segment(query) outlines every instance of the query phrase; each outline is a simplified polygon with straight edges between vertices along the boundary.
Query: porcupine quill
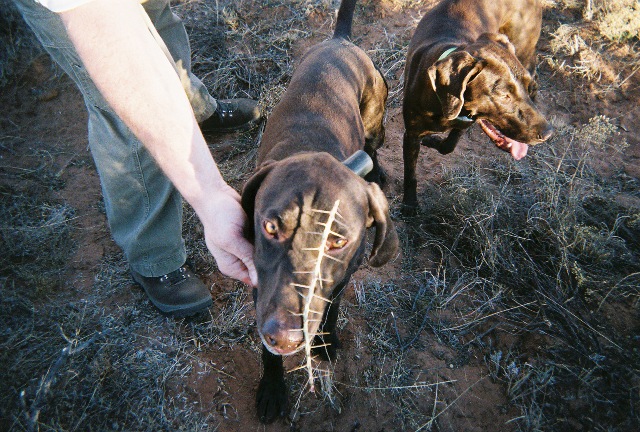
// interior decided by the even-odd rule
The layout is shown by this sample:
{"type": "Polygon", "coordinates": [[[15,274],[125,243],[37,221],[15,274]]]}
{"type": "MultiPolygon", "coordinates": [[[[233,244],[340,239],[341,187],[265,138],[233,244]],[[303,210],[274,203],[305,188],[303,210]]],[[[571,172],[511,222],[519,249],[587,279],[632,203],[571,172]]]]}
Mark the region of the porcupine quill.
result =
{"type": "MultiPolygon", "coordinates": [[[[311,279],[308,285],[293,283],[291,284],[296,287],[306,289],[306,292],[298,292],[304,298],[304,307],[301,315],[303,323],[302,330],[304,337],[305,359],[304,363],[298,367],[289,371],[291,372],[299,369],[306,368],[308,375],[309,392],[315,392],[314,367],[312,362],[316,359],[310,354],[313,348],[325,347],[329,345],[328,343],[313,346],[312,343],[316,334],[311,334],[309,328],[309,322],[320,322],[323,312],[311,309],[311,304],[314,298],[317,298],[328,303],[332,301],[315,293],[317,285],[322,289],[323,283],[331,281],[322,277],[322,263],[324,258],[342,262],[336,258],[325,254],[325,247],[330,234],[343,238],[342,235],[332,230],[332,226],[334,222],[341,223],[336,219],[341,217],[338,211],[340,200],[336,200],[331,211],[312,209],[310,210],[315,213],[323,213],[328,215],[326,222],[316,222],[316,224],[323,227],[322,232],[307,232],[307,234],[322,236],[318,247],[304,248],[302,250],[317,252],[317,256],[313,261],[314,265],[312,271],[294,272],[298,274],[307,274],[311,275],[311,279]],[[312,314],[319,318],[311,318],[312,314]]],[[[325,370],[319,370],[323,373],[329,373],[325,370]]]]}

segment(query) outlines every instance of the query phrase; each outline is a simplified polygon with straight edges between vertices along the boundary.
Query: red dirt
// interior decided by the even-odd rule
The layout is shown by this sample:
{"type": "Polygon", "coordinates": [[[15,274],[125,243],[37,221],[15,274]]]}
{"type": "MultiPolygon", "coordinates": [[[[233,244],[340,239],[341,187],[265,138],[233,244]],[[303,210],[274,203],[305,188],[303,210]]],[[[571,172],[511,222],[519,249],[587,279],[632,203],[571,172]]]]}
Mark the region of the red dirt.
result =
{"type": "MultiPolygon", "coordinates": [[[[75,234],[79,247],[76,255],[64,271],[69,276],[68,288],[79,296],[91,289],[94,276],[102,259],[118,250],[109,236],[104,213],[99,210],[100,185],[87,148],[86,114],[80,93],[65,79],[55,82],[57,95],[46,101],[38,101],[30,90],[48,84],[50,77],[47,57],[40,57],[33,62],[21,86],[0,97],[5,116],[22,130],[29,131],[28,148],[55,149],[56,164],[64,168],[60,175],[66,185],[59,193],[61,199],[77,210],[77,230],[75,234]]],[[[509,407],[503,386],[492,381],[482,358],[472,358],[463,366],[455,365],[455,353],[428,335],[429,345],[424,351],[410,351],[406,362],[419,368],[417,381],[450,383],[432,387],[423,404],[438,415],[438,430],[463,431],[510,431],[514,428],[506,422],[520,414],[509,407]]],[[[254,397],[260,376],[260,358],[255,330],[251,329],[255,344],[251,350],[244,346],[226,347],[204,347],[187,381],[169,381],[167,396],[185,393],[191,403],[197,403],[202,412],[217,412],[216,420],[221,420],[220,430],[229,431],[263,430],[268,431],[294,430],[282,422],[262,427],[257,421],[254,410],[254,397]]],[[[621,136],[631,145],[622,159],[612,156],[603,161],[602,171],[621,170],[633,177],[640,178],[640,117],[638,109],[640,73],[632,77],[623,88],[604,92],[599,85],[578,89],[579,82],[568,79],[541,67],[546,81],[542,86],[537,103],[556,125],[586,123],[593,115],[601,114],[618,119],[622,130],[621,136]]],[[[311,395],[303,395],[303,413],[295,430],[312,431],[396,431],[400,423],[389,400],[379,393],[353,388],[348,380],[363,372],[359,366],[370,353],[357,350],[356,336],[367,331],[368,324],[361,316],[351,317],[340,337],[344,347],[335,366],[335,378],[341,406],[341,413],[322,403],[310,403],[311,395]]],[[[489,157],[508,157],[491,143],[477,127],[463,139],[452,155],[444,157],[431,150],[423,149],[418,165],[419,191],[439,178],[444,164],[462,163],[464,153],[489,157]]],[[[402,194],[402,119],[400,107],[392,107],[388,109],[386,146],[378,154],[390,180],[386,193],[391,201],[397,203],[402,194]]],[[[409,32],[421,13],[417,11],[403,12],[389,7],[379,10],[376,23],[365,26],[360,24],[353,28],[365,49],[380,37],[382,27],[390,34],[409,32]]],[[[379,270],[362,269],[353,277],[356,282],[372,276],[384,280],[397,274],[402,266],[400,256],[396,262],[379,270]]],[[[4,162],[17,166],[32,166],[38,162],[26,151],[18,155],[3,154],[4,162]]],[[[214,296],[232,289],[234,283],[218,275],[209,275],[206,280],[213,286],[214,296]]],[[[212,144],[216,147],[233,144],[234,135],[229,135],[212,144]]],[[[345,304],[356,304],[353,288],[346,293],[345,304]]],[[[392,90],[400,84],[401,76],[388,77],[392,90]]],[[[305,41],[294,51],[297,58],[311,42],[305,41]]],[[[116,307],[115,303],[135,301],[132,295],[105,307],[116,307]]],[[[548,50],[548,41],[544,37],[540,44],[542,52],[548,50]]],[[[327,24],[326,19],[311,20],[312,24],[327,24]]],[[[391,373],[391,365],[381,365],[385,373],[391,373]]],[[[535,157],[536,150],[532,147],[527,158],[535,157]]],[[[287,359],[287,366],[295,366],[295,359],[287,359]]],[[[298,394],[291,394],[293,403],[298,394]]]]}

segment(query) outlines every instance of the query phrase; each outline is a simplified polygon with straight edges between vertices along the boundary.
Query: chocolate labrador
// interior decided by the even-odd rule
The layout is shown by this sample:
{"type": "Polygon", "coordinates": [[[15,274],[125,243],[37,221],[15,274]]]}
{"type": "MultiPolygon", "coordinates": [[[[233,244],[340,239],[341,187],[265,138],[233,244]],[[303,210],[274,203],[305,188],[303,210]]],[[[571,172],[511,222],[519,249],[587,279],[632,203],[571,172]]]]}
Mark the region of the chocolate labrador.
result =
{"type": "Polygon", "coordinates": [[[477,122],[497,147],[510,153],[517,161],[525,156],[529,145],[544,142],[552,136],[553,128],[532,102],[537,87],[533,75],[535,67],[535,49],[541,30],[542,8],[539,0],[443,0],[422,18],[409,45],[405,71],[403,111],[405,130],[403,145],[404,169],[404,207],[409,210],[417,208],[416,185],[416,164],[421,144],[447,154],[453,151],[464,129],[477,122]],[[433,135],[439,133],[449,133],[443,138],[433,135]]]}
{"type": "Polygon", "coordinates": [[[288,394],[284,378],[282,356],[298,352],[305,344],[302,313],[305,306],[303,297],[314,276],[313,265],[320,273],[309,307],[318,318],[308,320],[308,336],[316,340],[314,354],[332,360],[339,343],[336,333],[336,322],[341,295],[351,276],[362,263],[365,253],[367,228],[375,227],[375,236],[369,259],[370,266],[382,266],[397,253],[398,240],[394,225],[390,217],[386,198],[377,184],[367,182],[350,168],[361,165],[362,156],[373,168],[367,179],[380,179],[380,172],[375,152],[384,141],[383,118],[388,89],[384,79],[365,52],[348,41],[356,0],[344,0],[340,6],[333,38],[312,47],[301,60],[282,99],[274,108],[266,124],[258,154],[256,172],[247,182],[242,193],[242,204],[249,218],[255,246],[254,258],[258,273],[258,288],[254,290],[257,328],[263,343],[263,374],[257,393],[256,406],[260,421],[268,422],[286,414],[288,394]],[[328,216],[336,206],[335,222],[320,236],[328,224],[328,216]],[[354,154],[357,160],[344,164],[345,158],[354,154]]]}

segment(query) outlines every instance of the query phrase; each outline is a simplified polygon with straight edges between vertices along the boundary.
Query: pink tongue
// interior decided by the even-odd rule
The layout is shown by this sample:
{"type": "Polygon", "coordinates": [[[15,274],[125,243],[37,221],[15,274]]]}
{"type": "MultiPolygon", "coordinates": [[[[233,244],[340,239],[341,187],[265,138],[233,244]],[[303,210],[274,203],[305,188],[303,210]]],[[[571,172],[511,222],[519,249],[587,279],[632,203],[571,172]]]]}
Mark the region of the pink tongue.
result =
{"type": "Polygon", "coordinates": [[[511,143],[511,147],[510,152],[512,156],[515,160],[519,160],[525,157],[527,153],[528,149],[528,145],[517,141],[512,141],[511,143]]]}
{"type": "Polygon", "coordinates": [[[515,160],[520,160],[526,156],[528,149],[528,145],[507,137],[495,128],[491,123],[483,119],[478,121],[483,130],[495,144],[499,148],[504,151],[509,152],[515,160]]]}

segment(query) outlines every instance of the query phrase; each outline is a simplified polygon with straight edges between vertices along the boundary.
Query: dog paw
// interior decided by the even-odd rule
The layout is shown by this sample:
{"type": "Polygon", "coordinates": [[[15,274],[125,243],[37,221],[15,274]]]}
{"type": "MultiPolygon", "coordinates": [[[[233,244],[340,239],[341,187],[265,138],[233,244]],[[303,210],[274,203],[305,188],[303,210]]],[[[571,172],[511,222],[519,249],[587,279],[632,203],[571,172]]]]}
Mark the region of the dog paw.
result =
{"type": "Polygon", "coordinates": [[[433,148],[437,150],[442,144],[444,140],[444,138],[436,136],[431,135],[423,138],[420,142],[421,145],[429,148],[433,148]]]}
{"type": "Polygon", "coordinates": [[[286,417],[288,410],[288,389],[283,377],[271,378],[265,376],[261,380],[258,389],[256,399],[256,407],[259,420],[263,423],[270,423],[279,417],[286,417]]]}
{"type": "Polygon", "coordinates": [[[419,207],[417,203],[418,202],[403,202],[401,206],[401,214],[405,217],[415,217],[419,212],[419,207]]]}
{"type": "Polygon", "coordinates": [[[451,143],[446,137],[445,139],[438,137],[433,136],[429,136],[422,139],[421,144],[423,146],[437,150],[439,153],[444,155],[449,154],[455,149],[457,142],[451,143]]]}

